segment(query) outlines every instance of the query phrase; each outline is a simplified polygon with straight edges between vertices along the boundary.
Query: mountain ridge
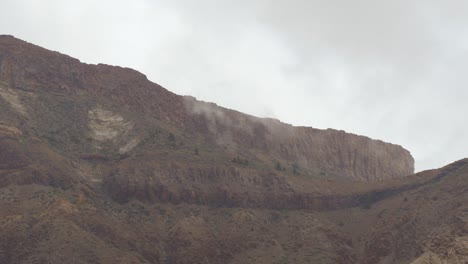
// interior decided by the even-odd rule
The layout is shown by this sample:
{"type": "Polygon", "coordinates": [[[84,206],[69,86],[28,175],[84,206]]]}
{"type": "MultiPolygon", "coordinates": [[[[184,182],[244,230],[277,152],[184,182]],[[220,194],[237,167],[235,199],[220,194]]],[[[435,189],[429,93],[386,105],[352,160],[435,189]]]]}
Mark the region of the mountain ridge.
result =
{"type": "Polygon", "coordinates": [[[136,71],[114,66],[84,64],[77,60],[10,37],[0,36],[0,263],[7,263],[245,263],[404,264],[438,263],[463,264],[468,263],[468,159],[459,160],[442,168],[414,173],[414,161],[409,152],[399,146],[336,130],[325,130],[287,125],[278,120],[258,118],[186,96],[179,96],[152,82],[136,71]]]}
{"type": "MultiPolygon", "coordinates": [[[[330,129],[324,130],[294,126],[266,118],[259,118],[212,104],[177,95],[158,85],[149,81],[146,76],[134,70],[117,66],[82,64],[79,60],[26,43],[11,37],[1,37],[3,45],[0,79],[14,89],[63,94],[75,96],[86,96],[101,97],[115,110],[117,106],[124,106],[126,111],[155,116],[161,122],[185,133],[205,137],[205,140],[232,150],[237,147],[245,149],[255,149],[283,162],[295,163],[307,169],[318,169],[334,175],[346,177],[361,177],[362,180],[371,179],[378,173],[380,177],[399,177],[412,174],[414,170],[414,160],[409,152],[398,145],[391,144],[361,136],[330,129]],[[384,156],[388,154],[392,155],[392,162],[398,166],[382,163],[386,158],[375,159],[379,151],[384,156]],[[369,159],[370,165],[355,165],[352,156],[361,156],[357,160],[369,159]],[[319,147],[316,153],[310,151],[310,147],[319,147]],[[297,146],[309,144],[308,150],[297,146]],[[317,160],[330,160],[328,164],[317,160]],[[343,146],[349,149],[342,154],[343,146]],[[367,151],[376,153],[363,153],[367,146],[367,151]],[[28,52],[35,55],[25,56],[28,52]]],[[[101,106],[102,110],[111,110],[101,106]]]]}

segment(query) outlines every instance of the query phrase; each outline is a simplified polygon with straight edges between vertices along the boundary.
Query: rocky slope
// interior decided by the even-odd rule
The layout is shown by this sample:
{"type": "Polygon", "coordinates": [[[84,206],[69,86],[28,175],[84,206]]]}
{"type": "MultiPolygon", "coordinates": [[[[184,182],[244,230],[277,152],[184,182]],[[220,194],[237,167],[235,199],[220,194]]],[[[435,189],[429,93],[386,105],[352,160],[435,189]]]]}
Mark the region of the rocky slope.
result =
{"type": "MultiPolygon", "coordinates": [[[[310,173],[324,173],[335,176],[364,180],[393,178],[412,174],[414,161],[409,152],[398,146],[339,131],[290,126],[275,120],[257,118],[211,104],[197,101],[193,98],[178,96],[151,82],[142,74],[130,69],[103,65],[86,65],[73,58],[32,45],[9,36],[0,36],[0,94],[3,100],[8,102],[18,118],[12,125],[18,125],[24,122],[22,128],[33,134],[45,133],[44,129],[50,129],[47,120],[36,120],[47,114],[49,119],[63,123],[69,116],[73,117],[74,131],[61,136],[61,149],[68,148],[80,138],[91,138],[98,144],[114,143],[114,152],[122,154],[128,152],[139,145],[144,138],[150,131],[160,127],[187,138],[188,144],[197,143],[219,148],[223,155],[239,156],[271,166],[277,161],[286,168],[294,165],[310,173]],[[41,116],[34,116],[38,111],[41,116]]],[[[9,117],[1,115],[2,121],[14,121],[9,117]]],[[[73,154],[87,155],[85,150],[73,154]]],[[[56,140],[56,135],[50,135],[51,139],[56,140]]],[[[57,127],[55,131],[63,128],[57,127]]]]}
{"type": "MultiPolygon", "coordinates": [[[[424,172],[399,181],[393,180],[386,183],[394,192],[381,196],[375,196],[370,201],[333,210],[320,211],[312,210],[278,210],[232,206],[210,206],[180,203],[143,203],[133,200],[123,203],[117,203],[110,199],[97,188],[75,183],[73,188],[65,189],[53,187],[47,181],[36,184],[8,185],[0,188],[0,262],[5,263],[344,263],[443,263],[464,264],[468,259],[468,185],[468,160],[463,160],[442,169],[424,172]]],[[[364,191],[360,196],[371,195],[382,186],[372,186],[369,191],[364,191]]],[[[68,175],[75,178],[80,175],[68,175]]]]}
{"type": "Polygon", "coordinates": [[[468,161],[462,160],[444,168],[413,175],[413,158],[403,147],[339,131],[290,126],[274,119],[261,119],[194,99],[173,94],[134,70],[106,65],[87,65],[67,56],[41,48],[9,36],[0,36],[0,263],[379,263],[467,263],[468,161]]]}

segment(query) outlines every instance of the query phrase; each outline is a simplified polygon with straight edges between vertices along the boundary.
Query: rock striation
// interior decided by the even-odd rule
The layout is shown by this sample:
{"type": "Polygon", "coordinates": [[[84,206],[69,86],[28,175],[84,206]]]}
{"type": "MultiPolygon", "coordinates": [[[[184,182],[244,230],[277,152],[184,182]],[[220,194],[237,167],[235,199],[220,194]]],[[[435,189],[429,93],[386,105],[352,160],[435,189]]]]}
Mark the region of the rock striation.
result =
{"type": "Polygon", "coordinates": [[[273,119],[255,117],[186,96],[179,96],[150,81],[142,74],[130,69],[105,65],[88,65],[65,55],[47,50],[9,36],[0,36],[0,263],[331,263],[468,263],[468,158],[443,167],[413,175],[413,159],[408,151],[399,146],[336,130],[295,127],[273,119]]]}
{"type": "MultiPolygon", "coordinates": [[[[179,96],[150,81],[142,74],[131,69],[104,65],[88,65],[68,56],[47,50],[9,36],[0,36],[0,79],[3,90],[15,95],[16,110],[23,112],[17,118],[23,121],[27,118],[24,113],[37,111],[32,103],[25,105],[27,100],[42,104],[46,103],[44,97],[65,97],[79,108],[88,109],[88,118],[85,112],[76,113],[79,122],[89,122],[81,127],[87,135],[79,134],[74,137],[90,137],[101,141],[110,135],[125,134],[126,139],[121,139],[112,151],[122,154],[137,146],[141,140],[140,136],[157,126],[166,128],[186,137],[200,145],[209,145],[220,148],[225,156],[240,154],[270,165],[278,160],[286,169],[294,165],[302,170],[312,173],[359,180],[379,180],[410,175],[414,170],[414,161],[410,153],[400,146],[332,129],[323,130],[304,127],[295,127],[273,119],[255,117],[220,107],[214,104],[202,102],[190,97],[179,96]],[[119,119],[111,121],[115,123],[125,120],[127,126],[120,128],[126,133],[122,133],[116,128],[106,128],[109,122],[100,124],[96,123],[95,113],[110,113],[119,119]],[[90,136],[89,127],[107,129],[104,137],[96,130],[90,136]],[[101,108],[105,103],[105,110],[95,111],[101,108]],[[27,91],[28,96],[20,96],[27,91]],[[136,132],[131,134],[130,127],[136,132]]],[[[61,144],[68,144],[71,139],[65,138],[61,144]]],[[[63,111],[63,109],[49,109],[53,111],[63,111]]],[[[97,148],[109,151],[105,146],[97,148]]],[[[79,153],[86,156],[91,153],[79,153]]]]}

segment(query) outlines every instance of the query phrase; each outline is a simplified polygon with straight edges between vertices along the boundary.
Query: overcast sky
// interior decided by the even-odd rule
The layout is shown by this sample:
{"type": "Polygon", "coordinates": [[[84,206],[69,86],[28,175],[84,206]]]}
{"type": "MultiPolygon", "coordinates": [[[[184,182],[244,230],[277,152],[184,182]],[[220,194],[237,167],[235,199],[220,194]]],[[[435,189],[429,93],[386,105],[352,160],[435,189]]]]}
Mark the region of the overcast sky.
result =
{"type": "Polygon", "coordinates": [[[88,63],[104,63],[134,68],[144,73],[151,80],[178,94],[189,95],[257,116],[277,118],[290,124],[323,128],[335,128],[402,145],[415,157],[417,170],[435,168],[468,156],[468,1],[389,0],[231,0],[100,0],[0,0],[0,34],[9,34],[44,47],[65,53],[88,63]]]}

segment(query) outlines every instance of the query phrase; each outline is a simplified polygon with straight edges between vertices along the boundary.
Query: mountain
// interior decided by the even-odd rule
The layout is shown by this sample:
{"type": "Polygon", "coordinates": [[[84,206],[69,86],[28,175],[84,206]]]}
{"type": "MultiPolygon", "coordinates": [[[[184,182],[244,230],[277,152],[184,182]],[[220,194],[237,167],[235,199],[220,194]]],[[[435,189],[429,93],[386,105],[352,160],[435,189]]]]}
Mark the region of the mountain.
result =
{"type": "Polygon", "coordinates": [[[468,160],[462,160],[443,168],[414,175],[414,161],[409,152],[400,146],[336,130],[292,126],[273,119],[255,117],[186,96],[179,96],[150,81],[142,74],[131,69],[105,65],[89,65],[57,52],[50,51],[10,36],[0,36],[0,263],[465,263],[468,259],[468,225],[467,190],[468,160]]]}

